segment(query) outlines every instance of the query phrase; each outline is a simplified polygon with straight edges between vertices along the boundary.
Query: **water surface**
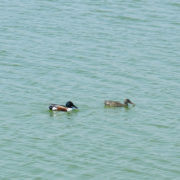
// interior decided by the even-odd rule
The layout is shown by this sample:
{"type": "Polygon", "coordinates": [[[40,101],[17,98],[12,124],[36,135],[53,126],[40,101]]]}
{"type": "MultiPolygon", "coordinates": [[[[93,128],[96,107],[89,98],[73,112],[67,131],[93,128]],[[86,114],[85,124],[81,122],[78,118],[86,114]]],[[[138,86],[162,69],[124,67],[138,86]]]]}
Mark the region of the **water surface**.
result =
{"type": "Polygon", "coordinates": [[[45,0],[19,1],[1,0],[0,5],[0,99],[1,104],[0,111],[0,179],[7,179],[97,179],[175,179],[179,179],[180,160],[179,125],[180,115],[179,111],[180,69],[179,53],[180,45],[180,4],[178,0],[171,1],[167,0],[163,1],[155,0],[148,2],[142,0],[114,1],[109,0],[94,2],[89,0],[85,1],[45,0]],[[51,103],[65,104],[69,99],[79,107],[79,111],[71,113],[49,112],[47,107],[51,103]],[[127,109],[105,108],[103,102],[108,99],[123,101],[127,97],[137,105],[127,109]]]}

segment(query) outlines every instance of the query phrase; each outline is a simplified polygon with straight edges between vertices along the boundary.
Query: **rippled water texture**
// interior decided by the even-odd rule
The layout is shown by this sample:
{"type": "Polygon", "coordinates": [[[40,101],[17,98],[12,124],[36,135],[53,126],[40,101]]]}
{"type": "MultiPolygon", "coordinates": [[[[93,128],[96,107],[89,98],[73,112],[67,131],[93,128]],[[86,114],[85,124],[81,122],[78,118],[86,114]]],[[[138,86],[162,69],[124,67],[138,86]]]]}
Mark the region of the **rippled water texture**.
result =
{"type": "Polygon", "coordinates": [[[80,180],[91,179],[107,179],[138,180],[143,179],[172,180],[180,178],[180,115],[179,111],[180,103],[180,6],[179,0],[154,0],[150,1],[136,0],[109,0],[89,1],[79,0],[75,1],[57,0],[0,0],[0,7],[0,135],[0,179],[49,179],[76,179],[80,180]],[[79,111],[70,113],[57,112],[53,113],[48,111],[48,104],[53,103],[65,104],[69,99],[79,107],[79,111]],[[103,100],[116,100],[123,101],[126,97],[137,105],[128,109],[120,108],[104,108],[103,100]]]}

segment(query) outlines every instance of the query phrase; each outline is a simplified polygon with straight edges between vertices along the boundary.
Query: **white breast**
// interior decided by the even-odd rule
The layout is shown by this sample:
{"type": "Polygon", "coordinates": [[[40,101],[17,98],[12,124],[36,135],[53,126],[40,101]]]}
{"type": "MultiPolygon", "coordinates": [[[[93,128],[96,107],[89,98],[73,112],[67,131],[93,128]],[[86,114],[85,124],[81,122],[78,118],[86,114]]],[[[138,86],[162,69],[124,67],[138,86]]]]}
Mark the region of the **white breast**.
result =
{"type": "Polygon", "coordinates": [[[67,110],[68,112],[73,110],[71,109],[73,108],[68,108],[67,110]]]}

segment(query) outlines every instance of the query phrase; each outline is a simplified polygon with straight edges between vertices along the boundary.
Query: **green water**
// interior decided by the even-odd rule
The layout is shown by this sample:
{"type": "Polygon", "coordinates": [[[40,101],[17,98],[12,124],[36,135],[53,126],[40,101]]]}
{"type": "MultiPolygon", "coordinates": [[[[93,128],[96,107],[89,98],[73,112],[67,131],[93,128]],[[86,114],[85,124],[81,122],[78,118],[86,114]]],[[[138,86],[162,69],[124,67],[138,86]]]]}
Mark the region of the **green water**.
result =
{"type": "Polygon", "coordinates": [[[180,108],[180,58],[180,4],[178,0],[155,0],[151,1],[135,0],[103,0],[97,1],[33,0],[0,0],[0,7],[0,135],[0,179],[6,180],[13,179],[19,180],[24,179],[48,180],[52,179],[79,180],[94,179],[98,180],[105,179],[137,180],[144,179],[171,180],[180,179],[180,108]],[[48,104],[53,103],[65,104],[69,99],[80,108],[78,112],[67,113],[59,112],[52,113],[48,111],[48,104]],[[128,109],[120,108],[104,108],[103,100],[116,100],[123,101],[126,97],[137,105],[128,109]]]}

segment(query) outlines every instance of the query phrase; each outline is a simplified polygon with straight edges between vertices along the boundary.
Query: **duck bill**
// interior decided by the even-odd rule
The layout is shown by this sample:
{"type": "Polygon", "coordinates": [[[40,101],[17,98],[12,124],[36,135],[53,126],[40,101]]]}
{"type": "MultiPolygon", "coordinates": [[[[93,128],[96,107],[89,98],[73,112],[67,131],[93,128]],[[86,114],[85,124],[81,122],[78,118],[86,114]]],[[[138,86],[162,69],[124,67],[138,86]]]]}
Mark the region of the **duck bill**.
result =
{"type": "Polygon", "coordinates": [[[132,104],[134,106],[136,105],[132,102],[129,103],[132,104]]]}
{"type": "Polygon", "coordinates": [[[73,109],[78,109],[78,107],[74,105],[73,104],[73,109]]]}

